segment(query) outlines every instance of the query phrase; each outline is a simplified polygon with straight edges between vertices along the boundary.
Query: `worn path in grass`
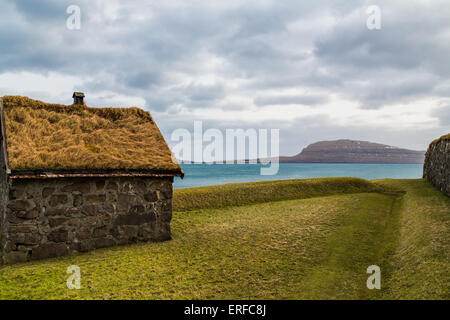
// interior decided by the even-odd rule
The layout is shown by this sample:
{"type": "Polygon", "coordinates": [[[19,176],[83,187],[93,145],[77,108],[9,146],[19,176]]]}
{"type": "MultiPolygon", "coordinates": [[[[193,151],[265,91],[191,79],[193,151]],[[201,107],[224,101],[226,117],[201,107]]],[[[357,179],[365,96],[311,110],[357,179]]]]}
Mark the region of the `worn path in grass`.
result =
{"type": "Polygon", "coordinates": [[[430,298],[448,298],[449,250],[449,224],[450,204],[448,199],[422,180],[378,181],[386,188],[396,187],[408,191],[402,198],[377,193],[346,194],[298,200],[277,201],[243,206],[199,210],[174,214],[172,225],[174,240],[163,243],[148,243],[98,250],[89,253],[17,265],[0,267],[0,298],[7,298],[138,299],[292,299],[315,298],[325,299],[430,298]],[[382,290],[376,291],[366,289],[366,268],[373,264],[380,265],[382,272],[382,290]],[[82,290],[70,290],[66,289],[67,266],[77,264],[82,270],[82,290]]]}
{"type": "Polygon", "coordinates": [[[394,299],[450,299],[450,198],[445,196],[429,183],[423,180],[386,180],[376,181],[382,186],[406,190],[406,194],[394,203],[394,211],[399,213],[400,217],[398,224],[398,239],[394,250],[394,254],[389,260],[388,269],[390,277],[383,292],[383,297],[394,299]]]}

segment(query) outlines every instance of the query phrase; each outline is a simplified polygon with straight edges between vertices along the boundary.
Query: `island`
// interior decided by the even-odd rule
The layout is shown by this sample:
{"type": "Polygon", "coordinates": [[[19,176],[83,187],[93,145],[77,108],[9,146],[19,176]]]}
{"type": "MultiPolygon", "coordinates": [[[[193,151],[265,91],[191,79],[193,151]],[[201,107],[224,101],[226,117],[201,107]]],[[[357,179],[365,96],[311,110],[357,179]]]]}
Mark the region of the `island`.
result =
{"type": "Polygon", "coordinates": [[[405,149],[382,144],[365,141],[359,141],[344,139],[330,141],[321,141],[310,144],[298,154],[293,156],[281,156],[279,160],[282,163],[397,163],[399,164],[412,163],[423,164],[426,151],[418,151],[405,149]]]}

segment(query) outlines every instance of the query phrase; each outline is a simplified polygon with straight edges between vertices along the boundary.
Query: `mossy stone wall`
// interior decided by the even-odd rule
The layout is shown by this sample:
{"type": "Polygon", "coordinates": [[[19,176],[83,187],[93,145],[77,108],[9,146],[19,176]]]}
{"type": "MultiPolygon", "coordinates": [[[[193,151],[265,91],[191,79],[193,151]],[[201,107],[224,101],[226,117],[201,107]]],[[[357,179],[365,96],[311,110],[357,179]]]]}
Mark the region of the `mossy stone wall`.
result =
{"type": "Polygon", "coordinates": [[[424,165],[423,176],[442,192],[446,195],[450,197],[450,141],[447,139],[440,139],[435,142],[431,143],[426,154],[424,165]]]}

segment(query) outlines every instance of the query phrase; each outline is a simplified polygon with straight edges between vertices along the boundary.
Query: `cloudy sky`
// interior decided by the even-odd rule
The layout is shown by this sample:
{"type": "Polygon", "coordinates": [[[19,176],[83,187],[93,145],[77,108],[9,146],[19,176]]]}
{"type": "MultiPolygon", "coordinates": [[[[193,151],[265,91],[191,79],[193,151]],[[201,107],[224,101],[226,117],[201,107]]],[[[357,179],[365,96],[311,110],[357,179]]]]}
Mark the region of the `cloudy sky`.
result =
{"type": "Polygon", "coordinates": [[[70,104],[73,91],[85,91],[88,106],[138,106],[150,111],[168,141],[173,130],[179,128],[192,129],[194,120],[203,120],[204,128],[280,128],[280,154],[293,155],[313,141],[345,138],[371,141],[424,151],[430,141],[450,131],[450,4],[448,0],[422,1],[385,0],[375,1],[332,0],[326,1],[244,0],[199,1],[75,0],[7,0],[0,3],[0,95],[19,94],[46,101],[70,104]],[[369,30],[365,24],[369,16],[365,11],[369,5],[378,5],[381,10],[381,30],[369,30]],[[78,5],[81,10],[81,30],[71,30],[66,27],[68,5],[78,5]]]}

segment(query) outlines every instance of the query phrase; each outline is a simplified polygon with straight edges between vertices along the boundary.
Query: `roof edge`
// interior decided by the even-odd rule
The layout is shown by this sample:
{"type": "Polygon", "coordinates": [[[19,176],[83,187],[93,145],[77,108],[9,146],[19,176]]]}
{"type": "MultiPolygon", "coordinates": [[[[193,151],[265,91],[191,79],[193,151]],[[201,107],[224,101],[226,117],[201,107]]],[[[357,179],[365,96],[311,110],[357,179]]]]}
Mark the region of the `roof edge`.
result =
{"type": "Polygon", "coordinates": [[[69,170],[58,170],[46,171],[42,170],[28,171],[18,171],[14,170],[7,176],[11,179],[40,179],[75,178],[86,178],[95,177],[99,178],[118,177],[174,177],[176,176],[184,178],[184,173],[181,168],[181,171],[147,170],[69,170]]]}

